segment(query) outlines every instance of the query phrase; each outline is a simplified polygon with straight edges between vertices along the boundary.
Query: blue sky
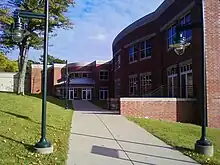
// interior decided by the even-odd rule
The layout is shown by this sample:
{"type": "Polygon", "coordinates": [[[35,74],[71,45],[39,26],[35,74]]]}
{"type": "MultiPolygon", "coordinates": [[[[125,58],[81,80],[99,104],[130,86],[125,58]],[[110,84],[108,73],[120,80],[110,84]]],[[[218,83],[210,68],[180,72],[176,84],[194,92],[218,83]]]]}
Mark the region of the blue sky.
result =
{"type": "MultiPolygon", "coordinates": [[[[111,59],[112,55],[112,49],[111,51],[112,42],[117,34],[123,29],[130,24],[136,20],[149,13],[153,11],[161,4],[163,0],[76,0],[76,6],[69,9],[67,15],[71,20],[74,24],[74,28],[70,30],[57,30],[58,35],[49,41],[53,46],[49,48],[49,54],[59,58],[67,60],[70,62],[89,62],[95,60],[107,60],[111,59]]],[[[29,55],[29,59],[37,60],[42,53],[42,51],[30,50],[29,55]]],[[[9,56],[10,58],[17,59],[18,51],[13,51],[9,56]]]]}

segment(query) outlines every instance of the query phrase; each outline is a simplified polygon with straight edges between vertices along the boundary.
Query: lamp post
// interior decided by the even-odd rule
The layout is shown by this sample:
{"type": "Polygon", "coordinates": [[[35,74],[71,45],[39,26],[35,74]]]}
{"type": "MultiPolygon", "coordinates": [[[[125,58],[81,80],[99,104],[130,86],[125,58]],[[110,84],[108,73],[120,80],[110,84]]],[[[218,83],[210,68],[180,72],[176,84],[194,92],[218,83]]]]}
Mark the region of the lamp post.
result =
{"type": "Polygon", "coordinates": [[[202,124],[202,128],[201,133],[202,131],[201,138],[195,142],[195,148],[196,152],[209,156],[213,156],[214,153],[213,148],[212,142],[207,139],[206,136],[207,116],[207,98],[206,79],[206,68],[205,41],[205,34],[204,36],[205,30],[205,26],[204,7],[204,0],[200,0],[201,3],[200,3],[202,14],[201,18],[202,22],[203,23],[197,23],[186,25],[178,26],[176,27],[177,35],[176,41],[173,45],[169,46],[175,49],[174,50],[178,55],[182,55],[185,51],[185,50],[190,44],[191,43],[187,43],[185,39],[182,35],[181,32],[185,30],[191,29],[193,28],[202,27],[202,41],[203,46],[202,55],[202,66],[203,80],[202,85],[203,83],[203,97],[202,95],[203,103],[203,110],[202,117],[203,115],[202,124]]]}
{"type": "Polygon", "coordinates": [[[49,0],[45,0],[44,9],[44,14],[37,13],[33,13],[28,11],[20,10],[15,10],[14,15],[15,23],[13,27],[14,27],[12,33],[12,38],[15,42],[20,43],[23,39],[26,33],[25,32],[24,34],[25,30],[20,18],[27,18],[44,19],[45,23],[44,26],[45,24],[44,31],[45,29],[44,36],[44,51],[43,56],[44,54],[43,71],[43,86],[42,91],[43,89],[42,104],[42,114],[41,133],[41,137],[40,141],[36,143],[34,147],[37,152],[44,154],[48,154],[53,152],[53,147],[51,143],[47,141],[46,136],[46,107],[47,87],[47,65],[48,45],[48,34],[49,14],[49,0]]]}
{"type": "Polygon", "coordinates": [[[68,67],[68,62],[66,59],[66,81],[65,85],[66,83],[66,88],[65,93],[66,91],[65,104],[65,109],[69,109],[68,104],[68,90],[69,92],[68,85],[69,80],[68,67]]]}

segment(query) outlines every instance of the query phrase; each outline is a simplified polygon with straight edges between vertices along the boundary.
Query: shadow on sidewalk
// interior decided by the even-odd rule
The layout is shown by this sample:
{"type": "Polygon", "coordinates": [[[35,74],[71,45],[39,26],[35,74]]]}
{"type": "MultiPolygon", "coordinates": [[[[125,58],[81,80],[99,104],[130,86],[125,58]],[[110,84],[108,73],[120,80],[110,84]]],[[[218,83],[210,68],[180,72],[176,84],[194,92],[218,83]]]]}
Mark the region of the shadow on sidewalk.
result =
{"type": "Polygon", "coordinates": [[[171,162],[169,163],[174,164],[175,164],[179,162],[183,162],[189,164],[198,164],[197,162],[185,160],[177,159],[171,157],[167,157],[158,155],[149,154],[136,152],[132,151],[117,149],[108,148],[106,147],[93,145],[91,151],[91,153],[104,156],[120,159],[130,161],[134,163],[146,164],[151,165],[157,165],[151,163],[145,162],[138,160],[130,159],[129,155],[127,154],[140,155],[149,157],[158,158],[156,159],[170,160],[171,162]],[[123,158],[119,157],[119,152],[123,152],[127,155],[128,159],[123,158]]]}
{"type": "Polygon", "coordinates": [[[162,146],[158,145],[143,143],[131,141],[124,140],[118,139],[109,138],[97,136],[84,134],[76,133],[70,133],[74,135],[87,137],[94,138],[102,139],[107,140],[115,140],[113,141],[117,140],[119,142],[131,143],[132,144],[143,145],[155,147],[164,148],[173,150],[177,150],[175,148],[171,147],[162,146]]]}
{"type": "Polygon", "coordinates": [[[111,115],[121,115],[119,114],[121,113],[117,112],[103,111],[101,112],[97,112],[85,113],[85,112],[82,114],[98,114],[96,115],[100,114],[111,115]]]}

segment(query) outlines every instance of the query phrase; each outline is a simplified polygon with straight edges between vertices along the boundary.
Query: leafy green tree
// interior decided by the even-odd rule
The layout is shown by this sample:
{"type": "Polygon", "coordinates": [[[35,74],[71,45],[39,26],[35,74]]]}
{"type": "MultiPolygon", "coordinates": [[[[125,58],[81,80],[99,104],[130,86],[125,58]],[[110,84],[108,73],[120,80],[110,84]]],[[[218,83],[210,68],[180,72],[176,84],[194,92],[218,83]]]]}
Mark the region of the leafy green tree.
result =
{"type": "Polygon", "coordinates": [[[3,72],[18,72],[18,63],[16,61],[10,60],[1,52],[0,53],[0,71],[3,72]]]}
{"type": "MultiPolygon", "coordinates": [[[[50,55],[48,55],[48,64],[51,65],[55,63],[61,64],[65,64],[66,62],[66,61],[55,57],[50,55]]],[[[39,59],[42,63],[43,61],[43,55],[41,55],[39,59]]]]}
{"type": "Polygon", "coordinates": [[[17,61],[9,61],[5,69],[5,72],[18,72],[18,65],[17,61]]]}
{"type": "Polygon", "coordinates": [[[0,53],[0,70],[1,72],[4,71],[7,65],[7,63],[8,61],[6,56],[1,52],[0,53]]]}
{"type": "MultiPolygon", "coordinates": [[[[22,20],[26,26],[26,30],[27,30],[31,33],[24,37],[21,43],[15,43],[12,41],[10,29],[13,22],[13,18],[11,14],[12,9],[17,5],[17,0],[8,0],[8,3],[6,5],[0,5],[0,26],[1,24],[0,33],[0,49],[8,51],[18,48],[19,50],[19,73],[18,94],[24,95],[24,85],[28,60],[28,53],[31,48],[39,50],[43,48],[44,21],[45,20],[33,19],[28,19],[22,20]]],[[[69,18],[65,15],[67,11],[70,6],[74,6],[74,2],[71,0],[50,0],[49,19],[49,37],[53,37],[56,36],[55,29],[72,29],[73,25],[69,18]]],[[[44,3],[41,5],[37,4],[41,1],[37,0],[24,0],[24,2],[20,5],[20,9],[25,10],[31,11],[37,13],[44,13],[44,3]]]]}

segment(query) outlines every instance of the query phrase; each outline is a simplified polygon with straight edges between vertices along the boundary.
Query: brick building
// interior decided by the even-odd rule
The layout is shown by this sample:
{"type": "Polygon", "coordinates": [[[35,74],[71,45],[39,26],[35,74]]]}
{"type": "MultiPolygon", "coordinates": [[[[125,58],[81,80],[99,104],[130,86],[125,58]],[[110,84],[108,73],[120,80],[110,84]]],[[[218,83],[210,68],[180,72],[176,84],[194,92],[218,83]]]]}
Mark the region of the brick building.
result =
{"type": "MultiPolygon", "coordinates": [[[[114,81],[114,97],[121,97],[121,113],[125,115],[129,115],[179,121],[186,121],[200,124],[202,106],[203,101],[202,97],[203,93],[203,75],[202,66],[203,50],[202,27],[184,31],[183,34],[191,44],[182,56],[178,56],[169,46],[173,41],[176,34],[176,25],[179,24],[183,25],[186,24],[202,22],[202,9],[201,0],[165,0],[154,12],[141,18],[130,25],[120,32],[115,38],[112,46],[113,50],[114,81]],[[125,98],[126,96],[132,97],[143,96],[158,97],[154,99],[143,99],[133,98],[135,99],[125,98]],[[178,100],[168,99],[162,99],[168,97],[183,98],[178,100]]],[[[209,126],[216,127],[220,127],[220,70],[219,66],[220,60],[218,53],[220,50],[220,26],[219,22],[220,18],[220,3],[216,0],[205,0],[205,8],[204,12],[205,22],[205,49],[207,64],[207,90],[208,122],[209,126]]]]}
{"type": "MultiPolygon", "coordinates": [[[[182,33],[191,44],[182,56],[178,56],[169,46],[173,41],[176,34],[176,24],[188,24],[202,21],[202,11],[201,0],[165,0],[155,11],[141,18],[130,25],[123,30],[117,35],[112,44],[113,54],[113,60],[103,63],[95,62],[88,64],[69,64],[68,67],[71,74],[69,98],[73,99],[106,99],[107,97],[120,98],[120,106],[121,114],[177,121],[189,122],[199,124],[201,123],[201,114],[203,102],[202,96],[203,92],[202,79],[203,81],[202,60],[203,51],[202,28],[194,28],[190,30],[186,30],[182,33]]],[[[219,22],[220,18],[220,4],[218,0],[205,0],[205,8],[204,12],[205,22],[205,46],[207,73],[207,103],[208,125],[212,127],[220,127],[220,67],[219,69],[220,58],[219,54],[220,50],[220,26],[219,22]]],[[[49,68],[48,90],[50,94],[58,93],[65,97],[64,86],[65,65],[59,65],[55,64],[49,68]]],[[[32,93],[41,92],[40,78],[34,80],[34,74],[40,74],[41,67],[33,65],[32,76],[32,93]],[[34,87],[34,81],[39,81],[34,87]]]]}
{"type": "MultiPolygon", "coordinates": [[[[111,61],[95,61],[91,63],[71,63],[67,65],[69,76],[69,82],[67,87],[66,84],[66,64],[54,64],[48,67],[48,80],[47,85],[48,91],[48,95],[52,95],[60,97],[65,99],[66,93],[66,88],[70,89],[67,94],[70,100],[77,99],[90,100],[95,99],[106,100],[111,94],[111,89],[110,91],[112,79],[111,72],[111,61]]],[[[43,68],[43,65],[39,64],[32,64],[31,85],[32,83],[31,93],[41,93],[41,76],[43,68]]]]}

